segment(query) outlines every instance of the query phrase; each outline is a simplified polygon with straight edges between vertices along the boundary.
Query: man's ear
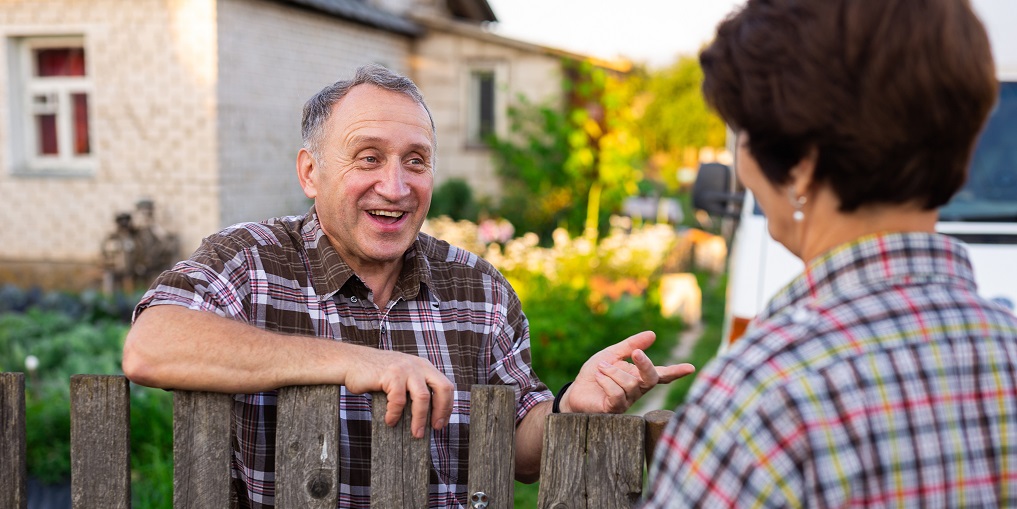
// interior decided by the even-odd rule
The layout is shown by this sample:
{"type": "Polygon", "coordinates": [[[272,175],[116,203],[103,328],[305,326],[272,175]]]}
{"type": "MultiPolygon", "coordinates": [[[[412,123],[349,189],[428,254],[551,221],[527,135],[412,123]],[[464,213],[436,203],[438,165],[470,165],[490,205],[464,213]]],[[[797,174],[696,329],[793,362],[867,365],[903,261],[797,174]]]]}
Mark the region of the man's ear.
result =
{"type": "Polygon", "coordinates": [[[299,182],[305,194],[309,198],[314,199],[317,194],[316,183],[318,164],[312,153],[305,148],[301,148],[298,153],[296,164],[296,169],[299,182]]]}
{"type": "Polygon", "coordinates": [[[818,161],[818,147],[812,146],[801,160],[791,168],[789,174],[792,180],[791,184],[794,191],[794,196],[808,196],[809,192],[813,189],[815,168],[818,161]]]}

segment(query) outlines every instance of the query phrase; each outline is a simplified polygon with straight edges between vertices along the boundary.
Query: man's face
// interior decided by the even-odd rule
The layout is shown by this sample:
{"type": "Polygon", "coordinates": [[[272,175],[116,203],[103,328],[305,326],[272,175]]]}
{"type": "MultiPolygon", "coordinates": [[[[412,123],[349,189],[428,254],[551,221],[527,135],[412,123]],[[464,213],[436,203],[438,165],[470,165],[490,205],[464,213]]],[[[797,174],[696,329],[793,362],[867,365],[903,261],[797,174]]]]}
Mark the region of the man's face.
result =
{"type": "Polygon", "coordinates": [[[384,269],[399,270],[403,255],[414,241],[428,211],[433,187],[433,140],[430,120],[424,108],[406,95],[365,84],[356,86],[335,105],[318,146],[318,159],[302,149],[298,161],[298,173],[306,196],[313,198],[321,226],[334,247],[348,264],[357,272],[384,269]]]}

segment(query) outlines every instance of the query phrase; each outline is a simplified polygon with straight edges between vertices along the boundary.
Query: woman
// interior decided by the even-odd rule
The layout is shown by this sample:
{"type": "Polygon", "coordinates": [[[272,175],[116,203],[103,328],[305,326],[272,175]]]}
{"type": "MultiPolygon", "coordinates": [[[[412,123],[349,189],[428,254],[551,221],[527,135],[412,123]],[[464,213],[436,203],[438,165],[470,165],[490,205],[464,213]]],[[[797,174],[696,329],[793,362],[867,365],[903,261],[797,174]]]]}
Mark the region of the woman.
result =
{"type": "Polygon", "coordinates": [[[967,0],[752,0],[720,25],[714,42],[701,53],[706,99],[738,133],[737,174],[764,211],[771,235],[807,264],[804,273],[777,295],[735,346],[706,367],[659,443],[645,507],[885,507],[1017,507],[1017,317],[979,297],[963,244],[934,232],[938,211],[963,184],[975,139],[996,97],[997,85],[987,36],[967,0]]]}

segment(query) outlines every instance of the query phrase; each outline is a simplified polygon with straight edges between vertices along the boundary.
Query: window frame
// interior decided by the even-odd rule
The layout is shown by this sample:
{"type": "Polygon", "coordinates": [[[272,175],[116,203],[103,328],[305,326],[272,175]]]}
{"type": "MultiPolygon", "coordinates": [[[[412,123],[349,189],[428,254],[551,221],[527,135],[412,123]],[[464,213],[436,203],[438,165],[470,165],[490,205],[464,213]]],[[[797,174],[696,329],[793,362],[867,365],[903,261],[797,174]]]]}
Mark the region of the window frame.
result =
{"type": "Polygon", "coordinates": [[[12,173],[24,175],[92,175],[96,168],[94,125],[94,91],[92,81],[92,60],[85,34],[63,35],[40,34],[9,37],[10,75],[11,92],[10,96],[12,133],[19,133],[9,140],[13,160],[12,173]],[[33,52],[42,48],[81,48],[85,56],[85,76],[36,77],[33,52]],[[39,143],[34,98],[40,95],[48,95],[56,98],[55,110],[56,117],[57,155],[44,155],[39,153],[39,143]],[[86,94],[87,133],[89,152],[85,154],[75,154],[75,115],[73,98],[74,94],[86,94]]]}
{"type": "Polygon", "coordinates": [[[482,75],[489,76],[492,80],[492,104],[490,134],[502,137],[506,131],[506,84],[508,73],[508,64],[501,61],[475,61],[467,64],[464,76],[464,130],[464,136],[465,146],[470,149],[485,149],[489,148],[485,140],[481,134],[483,110],[480,103],[480,96],[477,77],[482,75]]]}

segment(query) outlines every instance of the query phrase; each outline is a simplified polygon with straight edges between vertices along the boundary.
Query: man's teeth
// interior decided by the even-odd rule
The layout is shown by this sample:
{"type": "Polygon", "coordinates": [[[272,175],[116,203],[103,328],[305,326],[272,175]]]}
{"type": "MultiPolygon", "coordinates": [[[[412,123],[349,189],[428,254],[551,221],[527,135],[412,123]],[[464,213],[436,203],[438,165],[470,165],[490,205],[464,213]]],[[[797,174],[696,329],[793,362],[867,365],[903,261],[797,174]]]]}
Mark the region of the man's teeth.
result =
{"type": "Polygon", "coordinates": [[[404,212],[396,211],[374,210],[369,210],[368,213],[381,216],[397,218],[402,216],[404,212]]]}

